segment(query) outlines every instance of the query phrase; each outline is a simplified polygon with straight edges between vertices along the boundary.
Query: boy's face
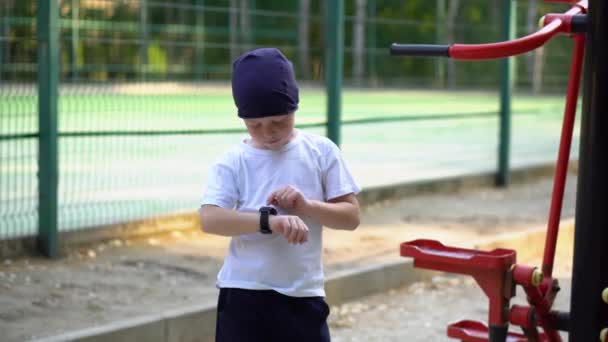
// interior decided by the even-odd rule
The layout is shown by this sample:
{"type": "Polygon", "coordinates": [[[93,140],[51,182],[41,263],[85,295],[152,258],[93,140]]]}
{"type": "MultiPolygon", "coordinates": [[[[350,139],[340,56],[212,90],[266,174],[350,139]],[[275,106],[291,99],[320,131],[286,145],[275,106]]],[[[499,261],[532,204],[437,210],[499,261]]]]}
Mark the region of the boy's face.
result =
{"type": "Polygon", "coordinates": [[[251,119],[243,119],[249,133],[252,138],[252,142],[255,147],[272,150],[277,150],[290,142],[293,136],[294,124],[294,113],[288,113],[290,114],[251,119]]]}

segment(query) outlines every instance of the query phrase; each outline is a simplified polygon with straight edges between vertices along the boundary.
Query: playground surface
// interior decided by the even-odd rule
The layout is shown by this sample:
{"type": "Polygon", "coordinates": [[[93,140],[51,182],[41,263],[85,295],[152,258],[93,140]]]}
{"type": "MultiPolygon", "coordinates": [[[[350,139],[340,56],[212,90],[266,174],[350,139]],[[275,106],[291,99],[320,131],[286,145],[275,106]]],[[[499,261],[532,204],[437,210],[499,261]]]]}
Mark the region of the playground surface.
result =
{"type": "MultiPolygon", "coordinates": [[[[214,282],[228,242],[227,238],[207,235],[194,228],[131,240],[120,239],[69,249],[60,261],[33,259],[3,260],[0,264],[0,329],[3,341],[20,341],[58,335],[200,303],[214,304],[217,294],[214,282]]],[[[398,248],[400,242],[418,238],[438,239],[446,244],[472,247],[478,242],[504,233],[525,232],[546,225],[553,181],[547,177],[520,184],[514,184],[509,189],[475,188],[457,192],[423,194],[387,202],[373,204],[363,209],[361,227],[353,232],[326,230],[324,237],[324,260],[327,278],[343,271],[400,260],[398,248]]],[[[335,341],[403,341],[409,329],[416,333],[410,341],[447,340],[444,334],[446,324],[460,311],[473,312],[475,317],[456,316],[456,318],[483,318],[486,301],[481,292],[467,278],[440,276],[428,283],[413,285],[346,304],[332,306],[330,325],[335,341]],[[369,337],[381,330],[385,332],[377,339],[369,337]],[[474,305],[467,304],[467,298],[477,298],[474,305]]],[[[571,174],[567,184],[562,219],[574,218],[576,176],[571,174]]],[[[558,277],[568,277],[568,263],[558,258],[558,277]]],[[[541,259],[527,260],[523,262],[539,264],[541,259]]],[[[562,300],[566,300],[568,295],[565,289],[562,300]]],[[[532,246],[523,246],[523,253],[532,246]]]]}

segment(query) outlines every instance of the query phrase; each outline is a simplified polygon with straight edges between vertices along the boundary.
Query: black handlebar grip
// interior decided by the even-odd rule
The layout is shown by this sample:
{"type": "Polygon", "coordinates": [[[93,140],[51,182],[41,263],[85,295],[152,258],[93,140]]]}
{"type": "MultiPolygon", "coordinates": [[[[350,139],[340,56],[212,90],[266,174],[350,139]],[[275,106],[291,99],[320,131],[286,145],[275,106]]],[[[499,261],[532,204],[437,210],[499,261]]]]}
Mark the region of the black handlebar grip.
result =
{"type": "Polygon", "coordinates": [[[390,48],[390,54],[394,56],[430,56],[445,57],[449,57],[449,45],[441,45],[419,44],[403,44],[393,43],[390,48]]]}

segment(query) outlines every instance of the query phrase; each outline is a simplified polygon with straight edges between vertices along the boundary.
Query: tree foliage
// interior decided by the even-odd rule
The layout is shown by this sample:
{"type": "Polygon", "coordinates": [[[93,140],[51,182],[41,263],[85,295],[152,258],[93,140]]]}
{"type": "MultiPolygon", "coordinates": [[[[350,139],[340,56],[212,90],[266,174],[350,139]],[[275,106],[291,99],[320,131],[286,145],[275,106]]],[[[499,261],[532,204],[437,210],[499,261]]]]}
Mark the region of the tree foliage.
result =
{"type": "MultiPolygon", "coordinates": [[[[301,47],[301,20],[299,1],[259,0],[135,0],[119,1],[97,0],[60,0],[61,29],[61,81],[205,80],[228,80],[230,71],[231,49],[239,53],[250,47],[277,46],[294,62],[305,80],[323,81],[325,9],[326,0],[309,0],[310,12],[306,27],[308,40],[304,51],[301,47]],[[236,25],[230,25],[230,11],[238,11],[236,25]],[[304,72],[298,63],[303,63],[308,68],[304,72]],[[231,34],[237,38],[231,47],[231,34]]],[[[501,15],[499,0],[459,0],[452,32],[445,33],[445,24],[438,16],[438,5],[447,1],[411,0],[368,0],[365,21],[365,49],[365,54],[354,53],[352,48],[356,6],[356,0],[346,0],[345,5],[345,82],[351,81],[355,64],[364,79],[363,84],[389,85],[406,83],[416,87],[437,84],[436,68],[439,62],[434,59],[389,57],[388,48],[392,42],[413,43],[444,43],[447,36],[461,43],[481,43],[497,41],[500,37],[501,15]],[[364,70],[355,62],[355,58],[365,58],[364,70]]],[[[35,80],[36,47],[35,32],[36,0],[6,0],[0,9],[0,33],[4,38],[0,43],[1,78],[5,80],[35,80]]],[[[498,84],[498,62],[456,62],[451,76],[458,87],[484,87],[498,84]]],[[[561,88],[567,77],[564,73],[572,44],[568,39],[558,39],[548,45],[544,57],[544,83],[561,88]]],[[[526,34],[528,2],[518,1],[518,36],[526,34]]],[[[564,7],[538,2],[538,17],[544,12],[563,12],[564,7]]],[[[520,66],[518,81],[521,86],[530,86],[529,70],[520,66]]]]}

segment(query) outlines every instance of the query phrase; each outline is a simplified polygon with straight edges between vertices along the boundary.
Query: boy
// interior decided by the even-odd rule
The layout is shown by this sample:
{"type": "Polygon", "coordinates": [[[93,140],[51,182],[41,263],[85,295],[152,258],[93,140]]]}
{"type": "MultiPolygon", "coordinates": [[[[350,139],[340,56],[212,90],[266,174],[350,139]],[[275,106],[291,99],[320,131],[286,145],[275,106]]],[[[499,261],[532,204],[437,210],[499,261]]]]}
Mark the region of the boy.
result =
{"type": "Polygon", "coordinates": [[[294,129],[294,114],[298,107],[299,96],[291,62],[276,48],[264,48],[245,53],[233,63],[232,90],[239,117],[243,119],[250,136],[223,156],[212,166],[202,204],[199,210],[201,227],[204,232],[232,237],[224,264],[218,275],[217,285],[220,290],[217,312],[216,341],[244,342],[249,341],[300,341],[313,342],[330,340],[326,319],[330,311],[324,299],[322,260],[322,226],[337,229],[354,230],[359,224],[359,206],[355,196],[360,190],[341,157],[338,147],[326,138],[294,129]]]}

